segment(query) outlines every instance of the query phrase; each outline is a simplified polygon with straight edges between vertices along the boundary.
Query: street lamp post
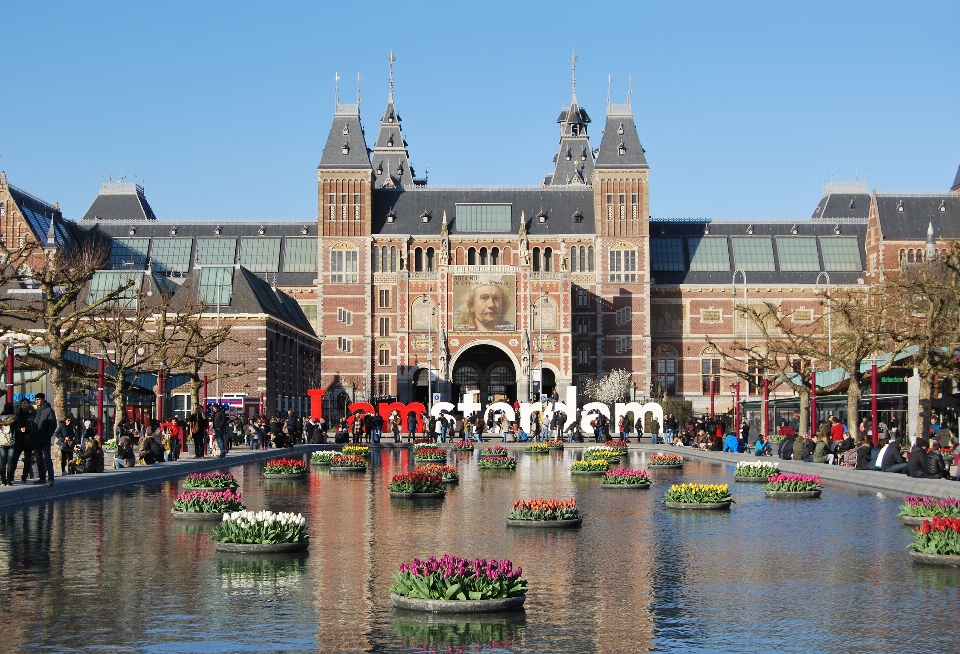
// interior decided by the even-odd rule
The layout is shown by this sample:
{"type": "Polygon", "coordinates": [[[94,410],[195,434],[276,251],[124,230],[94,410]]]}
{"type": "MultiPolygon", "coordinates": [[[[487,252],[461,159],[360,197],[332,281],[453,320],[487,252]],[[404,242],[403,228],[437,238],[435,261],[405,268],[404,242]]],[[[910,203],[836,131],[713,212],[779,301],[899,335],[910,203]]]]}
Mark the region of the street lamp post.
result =
{"type": "Polygon", "coordinates": [[[828,338],[828,353],[832,360],[832,312],[830,304],[831,300],[830,293],[830,281],[829,274],[823,270],[817,276],[814,287],[814,294],[820,294],[819,285],[821,276],[826,277],[826,292],[827,314],[828,338]]]}
{"type": "Polygon", "coordinates": [[[739,434],[740,424],[740,389],[741,385],[739,381],[738,382],[731,384],[731,389],[734,393],[735,396],[734,401],[734,429],[735,433],[739,434]]]}
{"type": "Polygon", "coordinates": [[[710,418],[714,420],[715,414],[715,380],[711,376],[710,385],[710,418]]]}
{"type": "Polygon", "coordinates": [[[98,355],[98,371],[97,394],[97,421],[98,419],[97,432],[98,439],[102,444],[103,440],[104,395],[105,377],[105,353],[102,349],[98,355]]]}
{"type": "Polygon", "coordinates": [[[763,380],[763,435],[769,438],[769,379],[765,377],[763,380]]]}
{"type": "Polygon", "coordinates": [[[816,380],[816,366],[813,365],[811,373],[811,399],[810,422],[811,420],[810,430],[811,434],[814,433],[817,423],[816,394],[817,387],[816,380]]]}
{"type": "Polygon", "coordinates": [[[7,341],[6,379],[6,401],[12,404],[14,399],[14,340],[12,336],[8,336],[7,341]]]}
{"type": "MultiPolygon", "coordinates": [[[[428,374],[427,423],[424,424],[424,432],[428,429],[429,418],[432,414],[432,353],[433,349],[432,334],[432,322],[436,315],[436,310],[431,303],[428,321],[428,374]]],[[[426,293],[421,296],[425,307],[430,301],[426,293]]]]}
{"type": "Polygon", "coordinates": [[[736,298],[736,283],[737,275],[741,274],[743,278],[744,296],[744,340],[744,348],[745,352],[749,349],[748,344],[748,319],[747,312],[748,308],[747,301],[747,290],[748,292],[746,272],[739,268],[734,271],[732,279],[731,295],[736,298]]]}
{"type": "Polygon", "coordinates": [[[164,362],[160,361],[158,365],[157,408],[157,418],[158,422],[162,422],[163,418],[163,412],[165,395],[164,388],[165,383],[164,376],[164,362]]]}
{"type": "Polygon", "coordinates": [[[878,439],[878,408],[877,404],[878,384],[878,379],[876,357],[874,357],[871,366],[871,413],[872,435],[872,443],[876,447],[878,439]]]}

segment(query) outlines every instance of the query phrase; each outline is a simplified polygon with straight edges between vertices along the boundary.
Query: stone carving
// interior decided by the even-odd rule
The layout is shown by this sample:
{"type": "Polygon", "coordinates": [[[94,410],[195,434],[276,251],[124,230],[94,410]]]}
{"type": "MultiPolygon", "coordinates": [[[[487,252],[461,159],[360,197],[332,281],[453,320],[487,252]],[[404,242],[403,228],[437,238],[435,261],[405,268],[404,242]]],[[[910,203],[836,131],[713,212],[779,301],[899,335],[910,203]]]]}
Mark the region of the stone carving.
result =
{"type": "Polygon", "coordinates": [[[440,330],[439,349],[439,357],[438,374],[442,380],[447,380],[448,376],[448,370],[449,352],[447,346],[446,330],[440,330]]]}
{"type": "Polygon", "coordinates": [[[524,332],[521,345],[521,375],[529,375],[530,351],[530,347],[529,332],[525,329],[524,332]]]}
{"type": "Polygon", "coordinates": [[[519,235],[520,239],[519,252],[519,257],[523,265],[530,265],[530,254],[528,246],[525,215],[524,211],[521,211],[519,235]]]}

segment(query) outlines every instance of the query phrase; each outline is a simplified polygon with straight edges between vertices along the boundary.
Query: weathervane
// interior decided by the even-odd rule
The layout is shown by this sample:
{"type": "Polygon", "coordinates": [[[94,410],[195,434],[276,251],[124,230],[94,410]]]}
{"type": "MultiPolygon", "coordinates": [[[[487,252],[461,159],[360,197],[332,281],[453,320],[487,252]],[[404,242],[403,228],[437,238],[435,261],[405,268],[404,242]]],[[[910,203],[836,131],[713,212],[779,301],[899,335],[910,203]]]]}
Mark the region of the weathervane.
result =
{"type": "Polygon", "coordinates": [[[396,59],[392,51],[391,50],[389,58],[389,102],[393,103],[393,64],[396,59]]]}
{"type": "Polygon", "coordinates": [[[339,73],[335,73],[335,101],[338,106],[339,104],[338,85],[340,78],[338,74],[339,73]]]}
{"type": "Polygon", "coordinates": [[[356,89],[357,97],[357,104],[359,108],[360,100],[360,85],[361,77],[359,72],[358,71],[357,78],[357,85],[356,89]]]}
{"type": "Polygon", "coordinates": [[[572,92],[573,102],[576,102],[576,66],[578,61],[578,57],[576,56],[574,51],[571,58],[572,68],[572,92]]]}

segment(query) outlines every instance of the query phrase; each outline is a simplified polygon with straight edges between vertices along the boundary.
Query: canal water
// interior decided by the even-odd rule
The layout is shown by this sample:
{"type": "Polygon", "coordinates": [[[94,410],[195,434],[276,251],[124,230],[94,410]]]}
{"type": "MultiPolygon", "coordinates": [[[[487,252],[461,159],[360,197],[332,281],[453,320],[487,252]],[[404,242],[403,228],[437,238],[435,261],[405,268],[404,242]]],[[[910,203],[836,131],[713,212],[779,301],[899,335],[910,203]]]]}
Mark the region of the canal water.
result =
{"type": "MultiPolygon", "coordinates": [[[[310,526],[311,544],[307,555],[260,559],[216,554],[206,526],[176,523],[169,514],[178,489],[175,482],[36,505],[0,515],[0,626],[3,651],[196,652],[388,652],[421,651],[550,652],[851,652],[954,651],[958,641],[960,570],[913,565],[905,550],[912,536],[896,517],[901,497],[828,483],[820,500],[790,501],[765,499],[759,485],[734,483],[731,467],[691,459],[681,471],[652,472],[654,486],[648,491],[604,491],[596,478],[570,478],[572,451],[520,457],[517,472],[479,472],[473,454],[450,455],[462,477],[442,501],[390,500],[386,487],[391,476],[413,468],[408,450],[374,452],[368,474],[335,473],[314,466],[306,482],[269,482],[260,477],[262,464],[235,467],[249,509],[303,512],[310,526]],[[398,563],[446,552],[467,557],[507,558],[522,566],[530,588],[523,613],[476,618],[430,617],[391,610],[388,589],[398,563]],[[576,498],[585,519],[581,530],[523,530],[504,527],[513,500],[534,497],[576,498]],[[665,509],[660,502],[670,482],[730,483],[736,503],[730,512],[682,512],[665,509]]],[[[630,467],[646,467],[642,452],[633,452],[630,467]]]]}

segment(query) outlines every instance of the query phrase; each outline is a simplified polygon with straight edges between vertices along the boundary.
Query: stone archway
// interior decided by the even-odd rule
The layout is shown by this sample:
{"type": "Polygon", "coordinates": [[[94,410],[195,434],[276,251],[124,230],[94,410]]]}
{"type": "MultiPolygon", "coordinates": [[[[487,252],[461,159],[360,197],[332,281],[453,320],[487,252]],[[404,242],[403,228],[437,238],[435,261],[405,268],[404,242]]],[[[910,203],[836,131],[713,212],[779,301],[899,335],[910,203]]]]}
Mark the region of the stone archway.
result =
{"type": "Polygon", "coordinates": [[[479,344],[465,349],[459,353],[452,365],[451,384],[451,397],[454,404],[462,401],[464,394],[471,391],[479,391],[479,401],[484,407],[492,402],[505,401],[511,403],[518,399],[518,375],[516,363],[509,353],[492,344],[479,344]]]}

